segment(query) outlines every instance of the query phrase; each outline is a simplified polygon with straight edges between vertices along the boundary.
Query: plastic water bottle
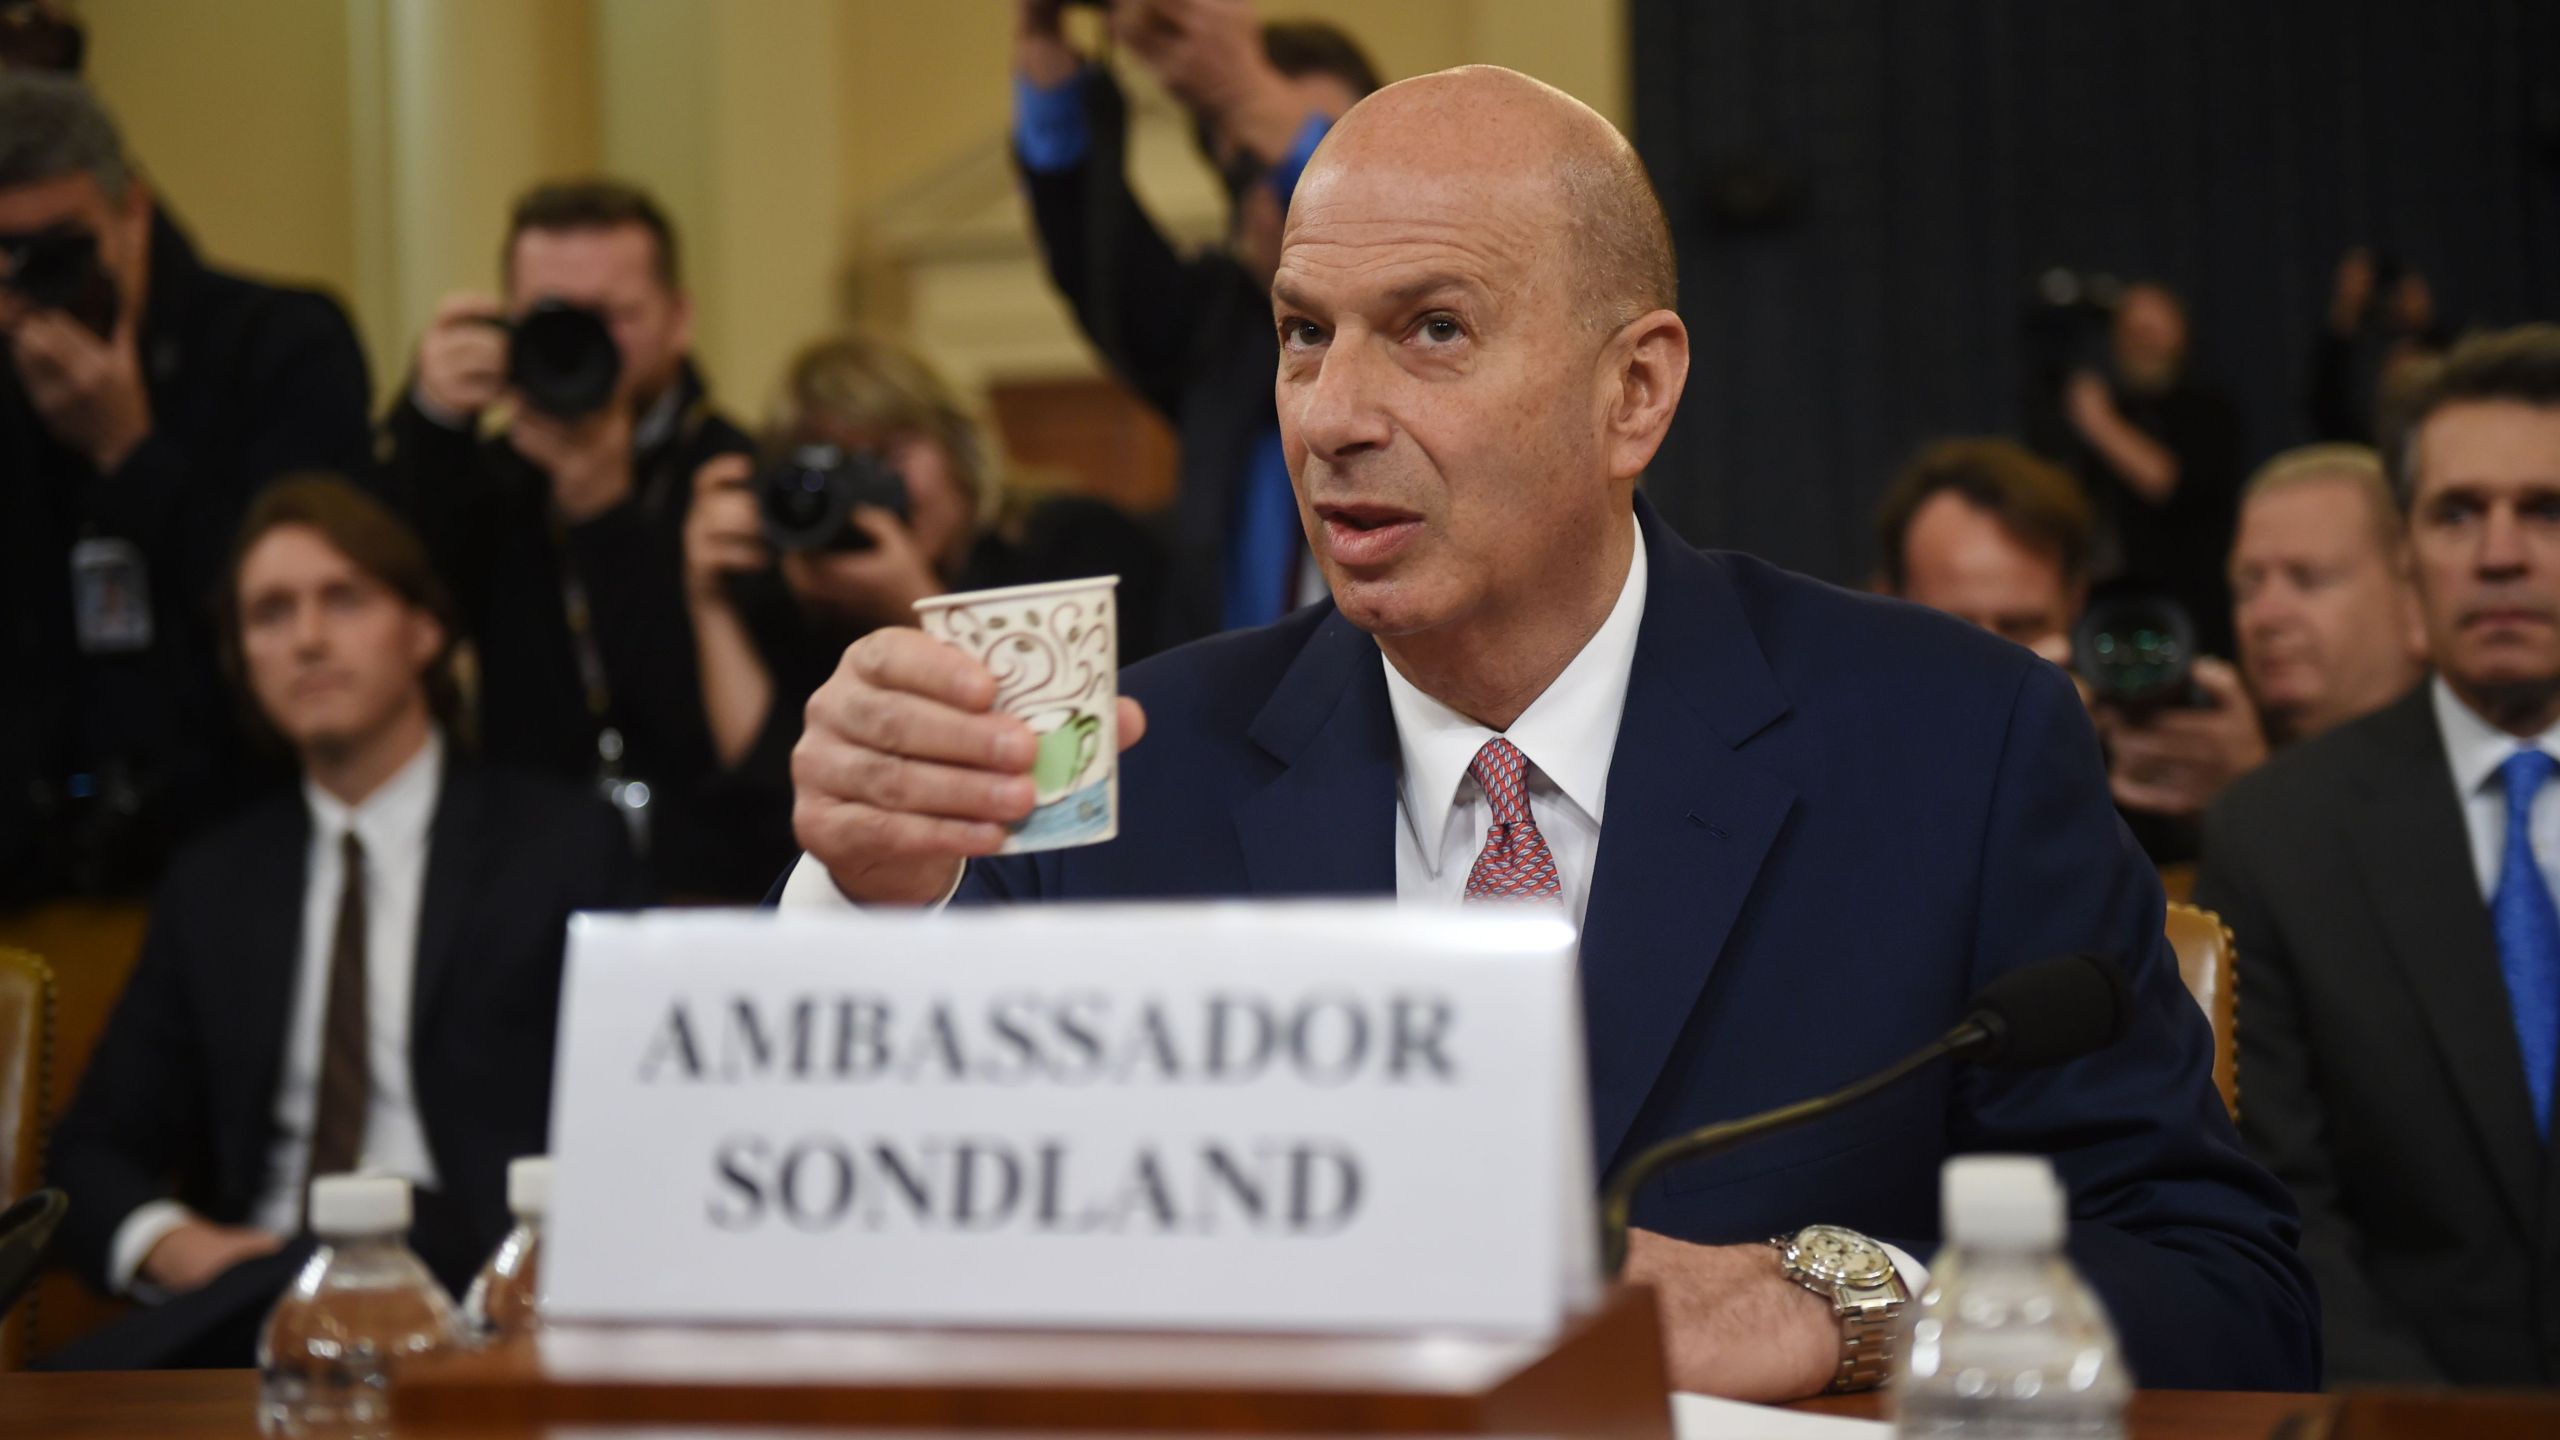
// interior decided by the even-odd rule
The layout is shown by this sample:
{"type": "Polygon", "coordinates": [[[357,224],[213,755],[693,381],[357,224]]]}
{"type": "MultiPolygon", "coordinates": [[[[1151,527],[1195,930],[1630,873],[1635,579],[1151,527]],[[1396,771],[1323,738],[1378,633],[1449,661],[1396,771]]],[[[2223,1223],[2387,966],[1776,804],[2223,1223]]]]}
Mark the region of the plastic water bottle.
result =
{"type": "Polygon", "coordinates": [[[2122,1440],[2131,1384],[2109,1317],[2064,1254],[2066,1196],[2047,1159],[2021,1156],[1970,1156],[1950,1160],[1941,1175],[1946,1245],[1934,1262],[1899,1361],[1895,1387],[1898,1435],[1990,1440],[2122,1440]]]}
{"type": "Polygon", "coordinates": [[[310,1186],[311,1227],[322,1243],[271,1311],[257,1349],[261,1381],[259,1423],[262,1434],[327,1440],[370,1440],[390,1435],[390,1386],[397,1363],[454,1345],[458,1334],[451,1299],[403,1240],[412,1216],[409,1182],[391,1176],[321,1176],[310,1186]]]}
{"type": "Polygon", "coordinates": [[[495,1343],[532,1328],[537,1320],[535,1303],[539,1269],[539,1248],[550,1183],[550,1160],[546,1157],[523,1157],[510,1162],[507,1175],[508,1204],[516,1223],[471,1284],[463,1303],[463,1324],[472,1337],[483,1343],[495,1343]]]}

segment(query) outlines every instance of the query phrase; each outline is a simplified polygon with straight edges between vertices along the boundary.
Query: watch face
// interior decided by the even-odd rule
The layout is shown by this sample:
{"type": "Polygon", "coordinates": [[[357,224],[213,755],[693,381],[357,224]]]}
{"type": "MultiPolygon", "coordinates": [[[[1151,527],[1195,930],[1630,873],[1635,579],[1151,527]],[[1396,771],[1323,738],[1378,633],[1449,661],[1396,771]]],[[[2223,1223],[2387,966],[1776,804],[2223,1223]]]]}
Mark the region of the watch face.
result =
{"type": "Polygon", "coordinates": [[[1867,1288],[1882,1285],[1894,1272],[1890,1256],[1879,1244],[1856,1232],[1833,1226],[1812,1226],[1798,1232],[1788,1246],[1788,1257],[1796,1267],[1820,1282],[1867,1288]]]}

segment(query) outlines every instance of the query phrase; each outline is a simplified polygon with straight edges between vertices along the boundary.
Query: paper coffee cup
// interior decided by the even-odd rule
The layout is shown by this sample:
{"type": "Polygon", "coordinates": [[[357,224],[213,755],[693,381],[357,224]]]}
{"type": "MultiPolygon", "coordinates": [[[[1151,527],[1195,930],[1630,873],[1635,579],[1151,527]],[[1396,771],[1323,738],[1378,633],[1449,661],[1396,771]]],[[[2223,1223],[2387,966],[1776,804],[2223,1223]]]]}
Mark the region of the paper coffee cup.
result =
{"type": "Polygon", "coordinates": [[[1117,835],[1116,575],[944,595],[915,602],[921,628],[982,662],[998,682],[995,709],[1019,716],[1031,726],[1039,743],[1032,770],[1037,808],[1009,834],[1001,853],[1029,853],[1108,841],[1117,835]]]}

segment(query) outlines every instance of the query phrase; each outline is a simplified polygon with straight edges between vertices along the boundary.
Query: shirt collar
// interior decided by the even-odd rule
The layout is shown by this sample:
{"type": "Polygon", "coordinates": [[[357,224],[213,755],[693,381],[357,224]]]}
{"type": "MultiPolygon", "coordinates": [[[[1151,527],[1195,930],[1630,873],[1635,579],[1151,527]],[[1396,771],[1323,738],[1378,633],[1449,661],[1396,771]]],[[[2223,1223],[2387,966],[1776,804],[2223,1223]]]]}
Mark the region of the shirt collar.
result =
{"type": "Polygon", "coordinates": [[[2535,747],[2560,758],[2560,724],[2530,739],[2520,738],[2493,726],[2461,701],[2440,675],[2430,681],[2430,697],[2453,777],[2461,795],[2468,797],[2481,792],[2496,777],[2501,766],[2517,751],[2535,747]]]}
{"type": "Polygon", "coordinates": [[[349,828],[355,832],[369,855],[386,856],[423,847],[432,822],[442,778],[444,747],[440,732],[432,728],[420,751],[355,807],[349,806],[306,777],[303,786],[315,837],[332,846],[349,828]]]}
{"type": "Polygon", "coordinates": [[[1404,809],[1427,865],[1436,867],[1462,780],[1481,746],[1499,733],[1510,739],[1531,764],[1597,826],[1602,814],[1608,774],[1630,680],[1647,588],[1647,559],[1640,526],[1627,573],[1614,607],[1573,660],[1504,732],[1493,732],[1418,689],[1381,655],[1401,752],[1404,809]]]}

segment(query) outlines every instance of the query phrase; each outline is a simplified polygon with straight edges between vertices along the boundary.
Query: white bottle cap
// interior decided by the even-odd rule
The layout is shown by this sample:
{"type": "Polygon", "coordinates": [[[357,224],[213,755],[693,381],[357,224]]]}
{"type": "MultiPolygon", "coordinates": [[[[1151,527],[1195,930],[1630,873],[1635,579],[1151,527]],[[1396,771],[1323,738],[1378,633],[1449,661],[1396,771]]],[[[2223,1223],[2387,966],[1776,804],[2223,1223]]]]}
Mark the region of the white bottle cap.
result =
{"type": "Polygon", "coordinates": [[[2048,1159],[2040,1156],[2006,1155],[1972,1155],[1949,1158],[1942,1171],[1942,1218],[1947,1240],[1956,1245],[2007,1249],[2048,1249],[2060,1246],[2065,1231],[2066,1195],[2048,1159]]]}
{"type": "Polygon", "coordinates": [[[311,1182],[309,1203],[311,1228],[323,1240],[353,1239],[404,1233],[411,1223],[412,1205],[409,1181],[392,1176],[342,1174],[321,1176],[311,1182]]]}
{"type": "Polygon", "coordinates": [[[507,1173],[508,1208],[518,1219],[539,1219],[546,1214],[551,1180],[551,1159],[547,1156],[528,1156],[511,1160],[507,1173]]]}

